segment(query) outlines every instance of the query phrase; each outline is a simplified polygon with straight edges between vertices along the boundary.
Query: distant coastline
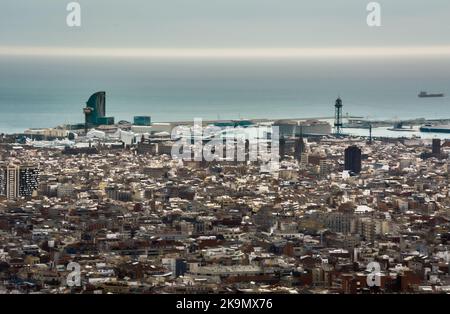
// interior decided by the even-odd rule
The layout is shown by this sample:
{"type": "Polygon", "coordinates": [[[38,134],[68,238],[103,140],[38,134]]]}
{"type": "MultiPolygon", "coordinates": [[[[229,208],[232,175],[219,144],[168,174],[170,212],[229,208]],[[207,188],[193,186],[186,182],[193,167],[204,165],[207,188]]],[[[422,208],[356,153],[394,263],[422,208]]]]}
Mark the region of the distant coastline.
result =
{"type": "MultiPolygon", "coordinates": [[[[427,119],[423,118],[415,119],[406,119],[402,121],[408,125],[402,129],[396,129],[391,126],[402,120],[366,120],[362,117],[349,115],[344,118],[348,121],[364,121],[373,125],[371,135],[376,138],[416,138],[429,139],[433,138],[450,139],[450,133],[429,132],[421,132],[420,127],[425,124],[430,123],[437,123],[446,125],[450,125],[450,118],[446,119],[427,119]],[[408,129],[408,133],[403,131],[408,129]]],[[[233,119],[221,120],[203,120],[204,125],[221,124],[236,121],[251,121],[254,125],[265,124],[271,124],[277,121],[321,121],[326,122],[333,126],[333,117],[328,116],[326,117],[315,117],[293,118],[272,119],[268,118],[232,120],[233,119]]],[[[344,127],[344,135],[350,136],[370,137],[369,129],[365,127],[356,127],[344,127]]],[[[22,131],[14,132],[0,132],[1,133],[8,136],[27,136],[27,131],[40,130],[65,127],[62,125],[45,128],[30,128],[22,131]]],[[[192,125],[194,120],[184,120],[182,121],[172,121],[154,122],[158,124],[192,125]]]]}

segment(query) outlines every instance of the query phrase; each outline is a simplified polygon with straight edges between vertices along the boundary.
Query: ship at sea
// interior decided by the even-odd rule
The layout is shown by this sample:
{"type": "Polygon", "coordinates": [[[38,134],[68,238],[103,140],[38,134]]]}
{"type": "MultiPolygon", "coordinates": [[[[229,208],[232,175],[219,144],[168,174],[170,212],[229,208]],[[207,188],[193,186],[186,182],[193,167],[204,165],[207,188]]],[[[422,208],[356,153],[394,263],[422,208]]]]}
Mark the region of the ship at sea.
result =
{"type": "Polygon", "coordinates": [[[444,94],[442,93],[429,94],[428,92],[422,91],[418,94],[419,99],[420,98],[424,98],[439,97],[444,97],[444,94]]]}
{"type": "Polygon", "coordinates": [[[421,126],[420,129],[421,132],[436,133],[450,133],[450,124],[433,125],[429,124],[424,124],[426,125],[421,126]]]}

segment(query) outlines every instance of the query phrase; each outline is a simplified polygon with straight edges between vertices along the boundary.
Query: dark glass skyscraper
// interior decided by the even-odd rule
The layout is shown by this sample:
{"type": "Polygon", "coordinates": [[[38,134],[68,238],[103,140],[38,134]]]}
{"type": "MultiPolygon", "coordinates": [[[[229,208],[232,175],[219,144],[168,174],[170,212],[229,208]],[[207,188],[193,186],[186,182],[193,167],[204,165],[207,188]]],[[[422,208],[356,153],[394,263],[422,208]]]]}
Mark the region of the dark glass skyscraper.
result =
{"type": "Polygon", "coordinates": [[[433,139],[432,142],[432,154],[435,155],[440,155],[441,153],[441,140],[439,139],[433,139]]]}
{"type": "Polygon", "coordinates": [[[300,160],[301,159],[301,155],[305,150],[305,144],[303,138],[304,137],[297,137],[295,138],[294,151],[294,156],[296,160],[300,160]]]}
{"type": "Polygon", "coordinates": [[[350,146],[345,149],[345,163],[344,170],[348,170],[354,173],[360,173],[361,171],[361,149],[354,145],[350,146]]]}
{"type": "Polygon", "coordinates": [[[279,150],[280,160],[284,160],[285,159],[286,149],[286,139],[283,137],[282,136],[279,140],[279,150]]]}
{"type": "Polygon", "coordinates": [[[86,131],[90,126],[106,125],[110,125],[114,124],[114,117],[106,117],[106,93],[102,91],[93,94],[89,99],[86,104],[86,106],[83,110],[85,115],[85,125],[86,131]]]}
{"type": "Polygon", "coordinates": [[[98,121],[100,117],[105,117],[105,113],[106,109],[105,107],[106,97],[106,93],[104,92],[98,92],[90,96],[90,97],[86,104],[86,109],[88,109],[89,110],[85,110],[86,115],[86,123],[94,125],[98,124],[98,121]]]}

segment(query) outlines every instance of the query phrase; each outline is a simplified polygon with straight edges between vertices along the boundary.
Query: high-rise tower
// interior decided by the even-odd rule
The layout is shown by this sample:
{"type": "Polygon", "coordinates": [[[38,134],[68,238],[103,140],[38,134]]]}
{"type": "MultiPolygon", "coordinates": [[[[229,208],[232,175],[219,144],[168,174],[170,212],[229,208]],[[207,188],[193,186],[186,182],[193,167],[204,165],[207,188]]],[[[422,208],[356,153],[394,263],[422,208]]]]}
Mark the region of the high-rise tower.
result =
{"type": "Polygon", "coordinates": [[[86,116],[86,122],[89,124],[96,125],[98,122],[98,118],[106,116],[105,115],[105,103],[106,93],[104,92],[98,92],[92,95],[91,95],[89,99],[86,104],[86,108],[85,108],[84,112],[86,116]]]}
{"type": "Polygon", "coordinates": [[[89,100],[86,103],[86,107],[82,108],[85,115],[85,128],[86,132],[89,127],[96,126],[104,124],[105,125],[110,125],[114,124],[114,117],[106,117],[106,93],[103,91],[97,92],[90,96],[89,100]]]}
{"type": "Polygon", "coordinates": [[[361,162],[362,158],[361,153],[361,149],[355,145],[351,146],[350,146],[345,149],[344,158],[345,156],[344,165],[344,170],[348,170],[356,174],[360,173],[362,167],[361,162]]]}
{"type": "Polygon", "coordinates": [[[25,165],[9,165],[5,167],[0,167],[0,195],[5,195],[9,199],[14,199],[20,197],[28,197],[32,196],[33,192],[38,188],[39,169],[35,166],[25,165]]]}
{"type": "Polygon", "coordinates": [[[303,138],[304,137],[297,137],[295,138],[294,149],[294,157],[296,160],[300,160],[301,159],[301,155],[305,150],[305,144],[303,138]]]}
{"type": "Polygon", "coordinates": [[[437,156],[441,154],[441,140],[438,138],[436,138],[432,140],[432,154],[436,156],[437,156]]]}
{"type": "Polygon", "coordinates": [[[286,149],[286,139],[282,136],[279,140],[279,150],[280,160],[284,160],[285,159],[286,149]]]}

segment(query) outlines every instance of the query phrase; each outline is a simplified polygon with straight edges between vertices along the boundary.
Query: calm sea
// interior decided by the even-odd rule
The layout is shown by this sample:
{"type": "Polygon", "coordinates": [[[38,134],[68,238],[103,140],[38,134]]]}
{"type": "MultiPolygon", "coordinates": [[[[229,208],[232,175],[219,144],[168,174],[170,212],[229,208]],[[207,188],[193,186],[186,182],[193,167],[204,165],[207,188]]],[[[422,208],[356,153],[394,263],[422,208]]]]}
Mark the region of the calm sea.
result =
{"type": "Polygon", "coordinates": [[[150,115],[154,121],[190,120],[196,117],[207,119],[270,118],[299,118],[332,116],[334,100],[340,95],[344,102],[344,113],[372,118],[450,118],[450,63],[450,59],[384,60],[221,60],[131,60],[119,59],[11,58],[1,57],[0,62],[0,132],[19,132],[32,127],[50,127],[65,123],[83,122],[82,107],[92,93],[102,90],[107,91],[107,115],[115,116],[116,120],[132,120],[133,115],[150,115]],[[420,99],[416,96],[421,90],[446,93],[449,97],[420,99]]]}

